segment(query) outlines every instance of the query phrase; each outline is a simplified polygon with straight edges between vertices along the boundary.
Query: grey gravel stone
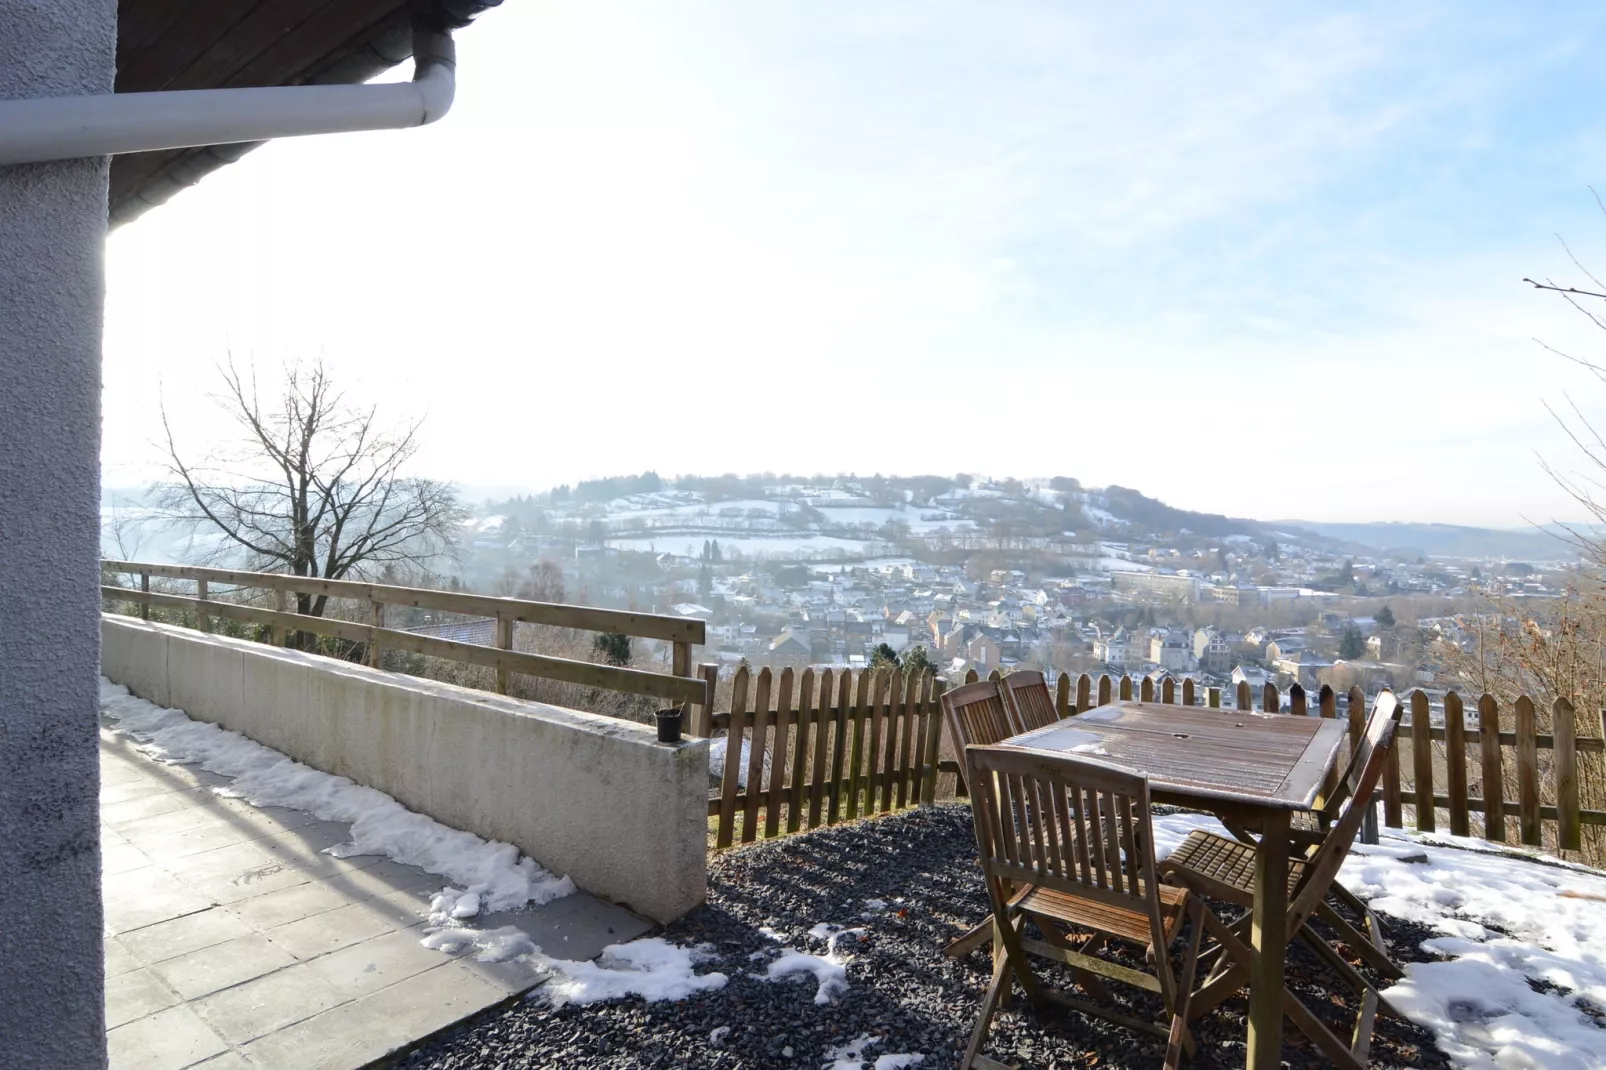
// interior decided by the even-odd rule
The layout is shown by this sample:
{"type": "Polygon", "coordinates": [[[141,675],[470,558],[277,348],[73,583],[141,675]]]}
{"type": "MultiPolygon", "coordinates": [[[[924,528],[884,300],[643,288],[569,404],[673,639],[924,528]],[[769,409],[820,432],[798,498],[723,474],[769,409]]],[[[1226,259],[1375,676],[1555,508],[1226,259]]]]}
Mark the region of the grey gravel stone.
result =
{"type": "MultiPolygon", "coordinates": [[[[828,1052],[867,1034],[882,1040],[864,1050],[865,1067],[882,1054],[917,1053],[926,1056],[921,1070],[948,1070],[963,1050],[989,976],[990,956],[979,951],[958,962],[942,957],[941,946],[987,911],[968,806],[939,806],[846,824],[726,852],[711,860],[709,903],[662,933],[676,944],[713,943],[721,958],[700,969],[727,973],[727,987],[680,1002],[646,1003],[638,999],[555,1009],[539,998],[490,1012],[418,1049],[401,1063],[415,1070],[462,1070],[488,1068],[822,1067],[828,1052]],[[815,1004],[813,978],[772,983],[754,978],[762,965],[749,957],[780,947],[757,930],[766,924],[784,934],[789,948],[820,951],[804,934],[818,922],[868,929],[865,939],[850,947],[849,993],[823,1006],[815,1004]],[[865,918],[867,898],[886,900],[888,907],[865,918]],[[721,1026],[731,1027],[716,1045],[710,1035],[721,1026]]],[[[1052,1009],[1035,1010],[1018,997],[1014,1007],[997,1015],[987,1050],[995,1058],[1036,1068],[1159,1066],[1162,1042],[1094,1018],[1052,1009]]],[[[1305,1003],[1346,1037],[1354,1012],[1350,996],[1303,947],[1290,951],[1289,977],[1305,1003]]],[[[1200,1053],[1186,1065],[1197,1068],[1242,1066],[1245,1001],[1231,1000],[1195,1026],[1200,1053]]],[[[1375,1067],[1449,1067],[1424,1030],[1380,1016],[1371,1054],[1375,1067]]],[[[1425,930],[1390,920],[1388,937],[1397,960],[1420,960],[1425,930]]],[[[1285,1030],[1286,1064],[1293,1068],[1325,1066],[1320,1054],[1290,1028],[1285,1030]]],[[[1157,999],[1129,990],[1128,1012],[1151,1018],[1159,1011],[1157,999]]],[[[1052,984],[1067,983],[1052,967],[1042,971],[1052,984]]]]}

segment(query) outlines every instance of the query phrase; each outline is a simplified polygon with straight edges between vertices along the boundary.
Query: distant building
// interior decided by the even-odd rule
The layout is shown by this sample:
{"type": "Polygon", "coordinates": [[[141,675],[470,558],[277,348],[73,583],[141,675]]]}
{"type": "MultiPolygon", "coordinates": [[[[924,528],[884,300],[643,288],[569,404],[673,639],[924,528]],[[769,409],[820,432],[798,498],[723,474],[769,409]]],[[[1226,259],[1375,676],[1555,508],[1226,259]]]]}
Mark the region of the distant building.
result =
{"type": "Polygon", "coordinates": [[[1172,629],[1151,634],[1149,646],[1148,660],[1167,672],[1185,672],[1193,669],[1193,657],[1189,633],[1184,629],[1172,629]]]}
{"type": "Polygon", "coordinates": [[[1112,588],[1117,591],[1126,591],[1144,594],[1169,601],[1182,601],[1190,604],[1198,602],[1201,582],[1197,576],[1174,573],[1117,571],[1111,574],[1112,588]]]}
{"type": "Polygon", "coordinates": [[[1203,628],[1194,632],[1192,648],[1194,657],[1200,669],[1211,674],[1224,674],[1230,671],[1233,661],[1233,650],[1224,633],[1214,628],[1203,628]]]}

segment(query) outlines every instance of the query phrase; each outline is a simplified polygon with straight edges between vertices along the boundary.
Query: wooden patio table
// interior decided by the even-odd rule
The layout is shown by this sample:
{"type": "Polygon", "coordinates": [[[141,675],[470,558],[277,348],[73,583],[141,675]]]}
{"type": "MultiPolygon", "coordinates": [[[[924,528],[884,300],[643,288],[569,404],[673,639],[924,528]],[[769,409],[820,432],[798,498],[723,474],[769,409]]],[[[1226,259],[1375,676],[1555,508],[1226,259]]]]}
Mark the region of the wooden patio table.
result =
{"type": "Polygon", "coordinates": [[[1281,1060],[1290,819],[1293,811],[1312,809],[1326,775],[1335,764],[1348,728],[1344,721],[1312,717],[1117,701],[1006,740],[1003,745],[1074,755],[1147,776],[1153,801],[1209,812],[1260,835],[1255,860],[1247,1050],[1247,1070],[1276,1070],[1281,1060]]]}

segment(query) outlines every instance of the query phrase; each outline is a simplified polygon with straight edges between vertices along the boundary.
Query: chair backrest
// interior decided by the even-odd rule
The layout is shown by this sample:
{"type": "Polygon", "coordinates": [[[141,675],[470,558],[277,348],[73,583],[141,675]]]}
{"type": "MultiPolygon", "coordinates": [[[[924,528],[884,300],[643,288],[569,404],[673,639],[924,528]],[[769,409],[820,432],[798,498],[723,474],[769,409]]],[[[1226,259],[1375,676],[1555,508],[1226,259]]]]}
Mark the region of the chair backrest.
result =
{"type": "Polygon", "coordinates": [[[1006,886],[1025,883],[1149,915],[1155,947],[1164,947],[1155,865],[1148,781],[1142,776],[1057,753],[1013,747],[970,746],[965,752],[979,852],[991,895],[1002,895],[1006,886]]]}
{"type": "Polygon", "coordinates": [[[1391,712],[1380,718],[1375,734],[1372,725],[1368,724],[1364,762],[1353,788],[1353,804],[1348,807],[1322,841],[1315,854],[1307,861],[1304,875],[1290,908],[1287,933],[1294,934],[1326,896],[1353,844],[1370,804],[1370,799],[1384,772],[1389,752],[1394,744],[1397,724],[1391,712]]]}
{"type": "Polygon", "coordinates": [[[1037,670],[1016,670],[1003,678],[1006,697],[1018,732],[1023,732],[1051,725],[1060,719],[1054,697],[1047,684],[1044,674],[1037,670]]]}
{"type": "Polygon", "coordinates": [[[964,749],[971,745],[989,745],[999,743],[1017,733],[1009,716],[1000,685],[994,681],[980,681],[943,692],[940,701],[956,753],[963,762],[964,749]]]}
{"type": "Polygon", "coordinates": [[[1404,708],[1391,692],[1384,691],[1379,694],[1369,715],[1362,735],[1353,749],[1349,762],[1333,795],[1322,804],[1321,812],[1331,818],[1336,818],[1348,799],[1357,798],[1356,786],[1372,751],[1383,734],[1385,725],[1397,723],[1404,708]]]}

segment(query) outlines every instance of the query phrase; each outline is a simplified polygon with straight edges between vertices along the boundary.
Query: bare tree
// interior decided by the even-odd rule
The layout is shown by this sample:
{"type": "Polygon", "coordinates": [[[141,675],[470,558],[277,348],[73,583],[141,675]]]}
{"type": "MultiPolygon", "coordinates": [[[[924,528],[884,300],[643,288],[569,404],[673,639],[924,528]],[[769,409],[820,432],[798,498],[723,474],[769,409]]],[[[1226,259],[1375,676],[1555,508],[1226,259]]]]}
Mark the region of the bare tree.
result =
{"type": "MultiPolygon", "coordinates": [[[[450,552],[464,514],[449,483],[402,474],[419,447],[419,421],[393,428],[380,425],[375,407],[351,404],[321,362],[286,364],[282,389],[264,404],[253,372],[243,375],[231,359],[219,369],[224,387],[211,398],[239,425],[238,439],[198,461],[186,460],[175,441],[173,421],[164,404],[161,412],[170,482],[157,490],[169,520],[221,536],[212,559],[239,562],[251,569],[337,579],[370,576],[390,565],[424,566],[450,552]]],[[[322,616],[327,597],[297,594],[297,613],[322,616]]]]}

